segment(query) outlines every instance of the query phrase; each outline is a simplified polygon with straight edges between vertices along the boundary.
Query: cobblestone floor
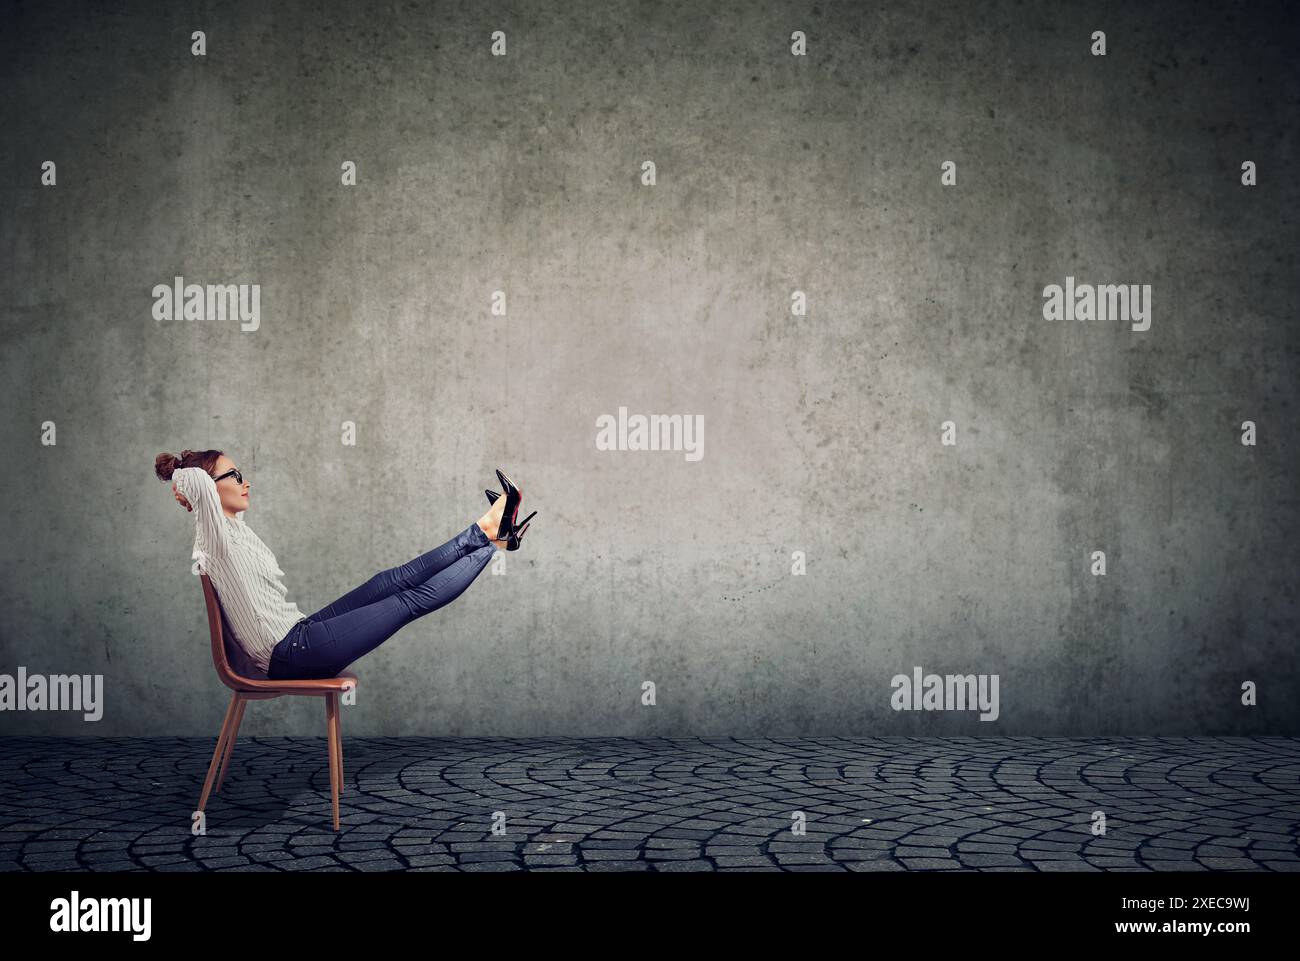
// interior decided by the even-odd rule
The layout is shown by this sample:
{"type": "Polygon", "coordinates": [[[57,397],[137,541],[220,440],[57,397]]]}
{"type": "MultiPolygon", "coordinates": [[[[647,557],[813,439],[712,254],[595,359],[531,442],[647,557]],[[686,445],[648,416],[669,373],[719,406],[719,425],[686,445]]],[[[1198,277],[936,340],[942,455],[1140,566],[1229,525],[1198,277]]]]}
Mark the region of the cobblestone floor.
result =
{"type": "Polygon", "coordinates": [[[1295,871],[1300,869],[1300,738],[362,738],[346,738],[340,833],[332,832],[326,746],[323,738],[240,738],[223,789],[207,803],[207,836],[191,837],[190,824],[216,738],[10,738],[0,740],[0,870],[282,871],[286,870],[849,871],[1295,871]],[[1094,811],[1105,815],[1105,834],[1093,834],[1094,811]],[[796,811],[806,816],[806,834],[793,833],[796,811]]]}

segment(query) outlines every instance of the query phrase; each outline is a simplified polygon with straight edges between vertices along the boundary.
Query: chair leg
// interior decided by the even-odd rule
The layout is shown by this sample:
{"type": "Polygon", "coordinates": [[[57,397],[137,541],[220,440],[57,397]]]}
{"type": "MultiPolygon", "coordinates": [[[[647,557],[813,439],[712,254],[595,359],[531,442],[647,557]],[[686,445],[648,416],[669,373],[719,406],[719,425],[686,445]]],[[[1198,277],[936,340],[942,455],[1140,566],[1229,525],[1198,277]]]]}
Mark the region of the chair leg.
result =
{"type": "Polygon", "coordinates": [[[238,708],[238,703],[241,699],[237,691],[232,697],[221,730],[207,774],[198,807],[198,811],[203,811],[209,798],[214,780],[217,772],[219,758],[223,755],[228,734],[233,719],[238,708]]]}
{"type": "Polygon", "coordinates": [[[336,693],[330,692],[325,695],[326,707],[332,806],[333,823],[335,832],[340,831],[339,796],[339,769],[337,748],[338,736],[337,714],[338,710],[336,693]]]}
{"type": "Polygon", "coordinates": [[[332,788],[337,791],[340,787],[338,772],[338,752],[337,747],[338,713],[339,709],[337,702],[332,695],[326,695],[327,701],[327,722],[328,744],[330,755],[332,788]]]}
{"type": "Polygon", "coordinates": [[[216,794],[220,792],[237,739],[238,732],[248,700],[237,694],[238,705],[227,740],[225,754],[214,790],[216,794]]]}
{"type": "Polygon", "coordinates": [[[338,793],[342,798],[343,792],[343,782],[348,779],[343,774],[343,706],[337,701],[334,701],[334,730],[338,732],[338,737],[334,741],[334,749],[338,754],[338,793]]]}
{"type": "Polygon", "coordinates": [[[337,722],[338,706],[332,695],[326,695],[328,745],[330,756],[332,790],[339,791],[337,736],[337,722]]]}

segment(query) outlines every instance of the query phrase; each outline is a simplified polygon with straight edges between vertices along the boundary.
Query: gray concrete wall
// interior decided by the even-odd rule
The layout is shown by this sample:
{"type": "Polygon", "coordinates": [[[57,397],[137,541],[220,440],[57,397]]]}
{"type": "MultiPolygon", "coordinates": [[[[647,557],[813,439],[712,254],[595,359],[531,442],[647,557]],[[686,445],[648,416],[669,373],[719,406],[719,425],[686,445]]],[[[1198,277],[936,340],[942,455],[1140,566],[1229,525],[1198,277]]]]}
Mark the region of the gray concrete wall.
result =
{"type": "MultiPolygon", "coordinates": [[[[1285,4],[782,3],[246,4],[24,4],[5,15],[0,155],[4,546],[0,562],[0,672],[103,674],[103,719],[53,712],[0,713],[8,734],[216,735],[228,697],[212,670],[201,590],[187,559],[193,523],[151,473],[157,452],[221,447],[248,470],[255,503],[244,519],[277,554],[290,595],[306,613],[451,536],[481,514],[498,464],[522,481],[537,522],[504,568],[357,662],[360,701],[344,713],[344,734],[889,735],[1300,734],[1296,664],[1297,74],[1285,4]],[[189,284],[260,284],[260,322],[154,320],[152,288],[179,275],[189,284]],[[914,671],[999,676],[999,713],[892,710],[891,678],[914,671]],[[1151,285],[1149,329],[1120,320],[1044,320],[1044,287],[1077,283],[1151,285]],[[597,450],[597,417],[629,413],[702,415],[704,452],[597,450]],[[206,56],[191,55],[191,31],[206,30],[206,56]],[[505,31],[507,56],[491,56],[491,31],[505,31]],[[1107,55],[1090,55],[1093,30],[1106,31],[1107,55]],[[44,161],[57,163],[57,186],[40,185],[44,161]],[[339,183],[344,161],[357,163],[357,186],[339,183]],[[794,30],[806,32],[807,56],[791,55],[794,30]],[[1241,184],[1243,161],[1257,164],[1257,186],[1241,184]],[[1243,683],[1257,684],[1257,706],[1242,706],[1243,683]]],[[[290,699],[252,705],[243,734],[324,733],[320,702],[290,699]]]]}

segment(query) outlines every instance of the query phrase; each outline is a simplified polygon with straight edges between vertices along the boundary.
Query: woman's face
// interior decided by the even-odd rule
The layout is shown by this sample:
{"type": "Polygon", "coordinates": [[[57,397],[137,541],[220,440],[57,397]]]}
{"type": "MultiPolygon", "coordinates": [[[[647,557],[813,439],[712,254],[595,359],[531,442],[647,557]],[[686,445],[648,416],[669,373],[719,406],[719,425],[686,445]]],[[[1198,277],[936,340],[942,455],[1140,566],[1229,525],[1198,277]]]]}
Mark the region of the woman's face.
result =
{"type": "Polygon", "coordinates": [[[248,509],[250,502],[248,491],[250,486],[246,479],[238,482],[234,475],[221,477],[239,466],[224,454],[218,457],[213,474],[214,478],[223,478],[215,481],[224,514],[230,516],[248,509]]]}

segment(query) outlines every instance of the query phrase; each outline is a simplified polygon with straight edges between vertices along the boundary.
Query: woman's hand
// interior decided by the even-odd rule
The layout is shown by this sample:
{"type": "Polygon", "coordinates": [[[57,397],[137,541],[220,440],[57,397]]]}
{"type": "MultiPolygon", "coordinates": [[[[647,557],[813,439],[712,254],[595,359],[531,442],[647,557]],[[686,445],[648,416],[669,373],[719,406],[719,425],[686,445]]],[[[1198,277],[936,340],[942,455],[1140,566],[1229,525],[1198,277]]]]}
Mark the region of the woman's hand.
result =
{"type": "Polygon", "coordinates": [[[175,483],[173,483],[173,489],[174,495],[179,504],[186,508],[186,510],[192,512],[192,508],[185,496],[178,491],[175,483]]]}

